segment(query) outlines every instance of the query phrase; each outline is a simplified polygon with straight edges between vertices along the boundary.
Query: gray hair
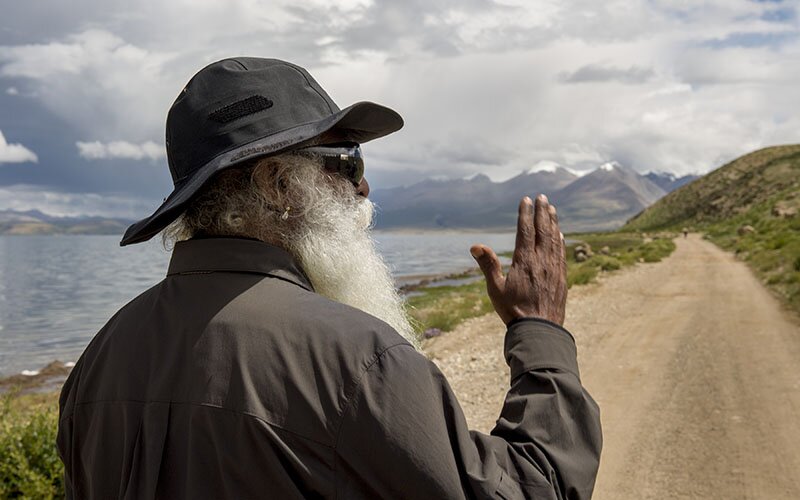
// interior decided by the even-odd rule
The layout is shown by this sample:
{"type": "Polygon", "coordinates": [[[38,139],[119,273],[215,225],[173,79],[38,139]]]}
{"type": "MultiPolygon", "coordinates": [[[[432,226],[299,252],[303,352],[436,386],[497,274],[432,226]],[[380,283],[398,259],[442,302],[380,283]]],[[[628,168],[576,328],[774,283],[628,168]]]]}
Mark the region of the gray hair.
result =
{"type": "Polygon", "coordinates": [[[232,236],[253,238],[286,248],[289,238],[297,236],[298,224],[310,213],[315,213],[314,205],[327,202],[320,185],[325,184],[325,193],[332,193],[344,200],[351,199],[355,205],[355,192],[351,183],[345,179],[325,173],[319,156],[302,153],[288,153],[259,160],[220,172],[191,201],[182,215],[162,232],[162,241],[165,249],[171,249],[176,242],[199,236],[232,236]]]}

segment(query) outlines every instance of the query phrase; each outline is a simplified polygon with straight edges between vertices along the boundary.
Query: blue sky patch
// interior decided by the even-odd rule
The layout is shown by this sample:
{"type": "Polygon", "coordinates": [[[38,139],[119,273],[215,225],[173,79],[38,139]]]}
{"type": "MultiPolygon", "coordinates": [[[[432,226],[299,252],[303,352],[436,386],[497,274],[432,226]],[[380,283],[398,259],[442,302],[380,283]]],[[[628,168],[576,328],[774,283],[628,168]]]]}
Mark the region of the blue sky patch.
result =
{"type": "Polygon", "coordinates": [[[796,32],[772,33],[751,33],[733,33],[723,39],[706,41],[699,45],[717,49],[721,49],[733,47],[743,47],[747,48],[766,47],[778,47],[786,43],[797,39],[800,35],[796,32]]]}

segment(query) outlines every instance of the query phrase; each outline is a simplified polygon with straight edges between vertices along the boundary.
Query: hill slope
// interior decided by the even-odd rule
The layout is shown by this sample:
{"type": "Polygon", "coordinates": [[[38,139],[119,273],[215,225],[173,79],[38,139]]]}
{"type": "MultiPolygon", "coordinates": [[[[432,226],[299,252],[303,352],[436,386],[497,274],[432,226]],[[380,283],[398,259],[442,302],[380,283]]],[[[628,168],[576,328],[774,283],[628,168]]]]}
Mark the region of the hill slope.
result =
{"type": "Polygon", "coordinates": [[[622,230],[651,230],[665,228],[675,228],[681,225],[702,224],[721,221],[746,212],[752,208],[788,190],[796,189],[800,180],[800,145],[765,148],[743,156],[670,193],[630,220],[622,230]]]}

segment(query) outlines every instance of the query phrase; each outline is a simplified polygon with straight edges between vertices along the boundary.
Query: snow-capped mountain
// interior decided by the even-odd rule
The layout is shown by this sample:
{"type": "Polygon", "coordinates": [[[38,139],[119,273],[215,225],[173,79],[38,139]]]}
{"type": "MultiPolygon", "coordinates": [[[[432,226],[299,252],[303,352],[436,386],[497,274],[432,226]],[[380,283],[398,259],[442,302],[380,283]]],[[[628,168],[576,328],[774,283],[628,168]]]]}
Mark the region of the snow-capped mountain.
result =
{"type": "Polygon", "coordinates": [[[580,176],[555,162],[545,160],[539,162],[512,178],[500,183],[492,182],[486,175],[480,174],[464,179],[422,181],[411,186],[373,191],[370,196],[378,205],[377,228],[449,228],[510,229],[515,226],[517,204],[522,197],[544,193],[557,205],[564,231],[579,231],[609,229],[620,226],[628,219],[664,195],[667,191],[656,183],[615,161],[606,162],[590,172],[580,176]]]}

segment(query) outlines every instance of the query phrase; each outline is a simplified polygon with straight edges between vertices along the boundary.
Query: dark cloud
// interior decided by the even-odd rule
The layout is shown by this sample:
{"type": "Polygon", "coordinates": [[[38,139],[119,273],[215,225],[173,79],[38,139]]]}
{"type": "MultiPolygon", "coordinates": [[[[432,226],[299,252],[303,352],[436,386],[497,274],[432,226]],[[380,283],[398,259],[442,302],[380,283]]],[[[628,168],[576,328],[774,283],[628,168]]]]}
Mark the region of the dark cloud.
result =
{"type": "Polygon", "coordinates": [[[35,98],[0,94],[0,129],[9,141],[23,144],[37,154],[39,162],[4,164],[0,169],[0,186],[21,184],[30,185],[40,185],[54,191],[109,193],[122,193],[128,196],[140,196],[152,199],[163,197],[165,189],[172,184],[164,160],[156,162],[149,161],[107,160],[88,161],[79,156],[76,142],[83,139],[72,124],[42,107],[35,98]]]}
{"type": "Polygon", "coordinates": [[[638,84],[647,82],[655,77],[655,72],[650,68],[645,68],[633,66],[626,69],[614,67],[595,65],[586,65],[572,72],[561,73],[559,77],[561,82],[568,83],[609,82],[616,82],[628,84],[638,84]]]}

